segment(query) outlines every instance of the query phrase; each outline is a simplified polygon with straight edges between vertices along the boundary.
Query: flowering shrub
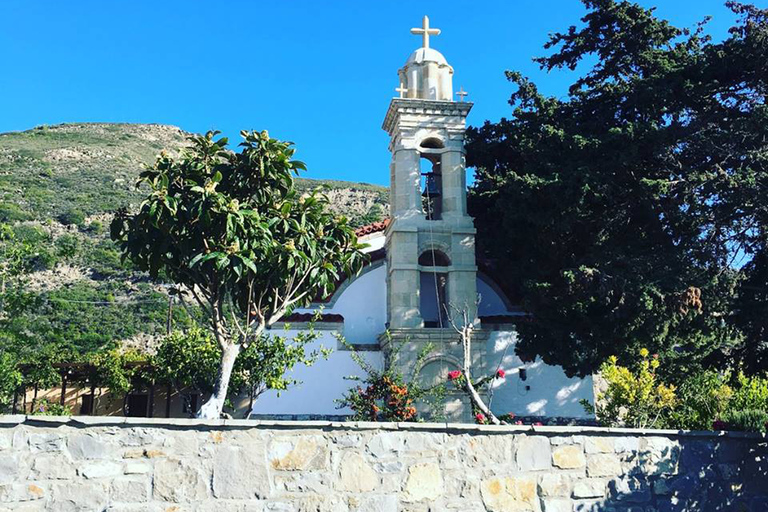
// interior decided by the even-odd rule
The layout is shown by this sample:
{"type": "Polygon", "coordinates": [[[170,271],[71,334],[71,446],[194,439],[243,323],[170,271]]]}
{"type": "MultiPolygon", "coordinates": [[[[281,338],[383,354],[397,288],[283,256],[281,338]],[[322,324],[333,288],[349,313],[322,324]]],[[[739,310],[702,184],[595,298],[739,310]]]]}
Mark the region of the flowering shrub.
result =
{"type": "MultiPolygon", "coordinates": [[[[336,400],[337,408],[349,407],[354,412],[348,419],[354,421],[372,421],[393,422],[418,421],[416,405],[417,400],[432,401],[434,410],[442,410],[443,385],[436,388],[423,388],[413,378],[407,383],[404,376],[388,363],[383,370],[378,370],[367,362],[341,335],[337,335],[337,340],[352,350],[351,357],[366,373],[367,377],[350,376],[345,378],[361,383],[345,393],[342,398],[336,400]]],[[[423,361],[433,348],[431,344],[427,344],[419,355],[416,368],[421,366],[420,361],[423,361]]],[[[399,351],[403,346],[396,346],[393,350],[399,351]]],[[[457,379],[461,377],[461,372],[458,372],[457,379]]]]}
{"type": "Polygon", "coordinates": [[[51,416],[68,416],[72,414],[71,408],[65,405],[64,405],[43,398],[36,401],[34,407],[30,412],[30,415],[51,416]]]}
{"type": "Polygon", "coordinates": [[[640,428],[650,428],[663,426],[665,414],[676,405],[675,387],[657,383],[656,371],[660,364],[657,355],[650,356],[648,350],[644,348],[640,352],[640,359],[634,370],[617,364],[617,358],[613,356],[601,366],[600,373],[609,385],[605,392],[598,394],[594,406],[585,400],[580,401],[587,412],[595,415],[600,423],[605,426],[622,426],[640,428]]]}

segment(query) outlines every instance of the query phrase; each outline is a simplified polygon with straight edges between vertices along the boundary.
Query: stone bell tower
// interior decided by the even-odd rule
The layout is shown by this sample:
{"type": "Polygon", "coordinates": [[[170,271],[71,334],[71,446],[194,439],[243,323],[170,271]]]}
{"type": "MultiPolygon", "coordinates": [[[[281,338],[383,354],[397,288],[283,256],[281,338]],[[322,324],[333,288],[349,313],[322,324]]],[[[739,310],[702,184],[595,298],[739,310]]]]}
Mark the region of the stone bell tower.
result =
{"type": "Polygon", "coordinates": [[[405,329],[448,328],[447,315],[455,315],[457,308],[469,310],[471,319],[476,322],[476,286],[475,231],[473,220],[467,213],[464,141],[466,118],[473,104],[463,101],[464,91],[460,91],[461,101],[453,101],[453,69],[442,54],[429,46],[431,37],[441,32],[429,26],[429,20],[425,15],[422,27],[412,29],[411,33],[422,36],[422,46],[412,53],[398,73],[400,82],[399,97],[391,100],[383,126],[390,136],[391,222],[386,232],[386,247],[388,270],[388,321],[390,330],[405,329]]]}

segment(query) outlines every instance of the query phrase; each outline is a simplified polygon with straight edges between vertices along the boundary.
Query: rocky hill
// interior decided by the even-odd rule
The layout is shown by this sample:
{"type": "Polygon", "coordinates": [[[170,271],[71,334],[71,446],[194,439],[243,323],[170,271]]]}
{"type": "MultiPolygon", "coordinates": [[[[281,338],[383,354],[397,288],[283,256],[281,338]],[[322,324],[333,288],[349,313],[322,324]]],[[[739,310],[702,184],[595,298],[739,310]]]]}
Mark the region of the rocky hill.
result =
{"type": "MultiPolygon", "coordinates": [[[[129,263],[122,262],[107,233],[112,212],[123,206],[137,206],[144,194],[134,186],[143,165],[151,163],[162,148],[174,152],[184,145],[187,134],[177,127],[156,125],[85,123],[37,127],[29,131],[0,134],[0,222],[17,242],[26,244],[33,271],[27,280],[24,291],[31,306],[18,313],[11,326],[18,333],[47,342],[65,339],[86,350],[121,340],[139,341],[164,331],[168,306],[165,286],[148,282],[145,275],[132,269],[129,263]]],[[[360,183],[299,179],[300,189],[326,184],[333,209],[349,218],[356,226],[380,220],[387,208],[388,190],[383,187],[360,183]]]]}

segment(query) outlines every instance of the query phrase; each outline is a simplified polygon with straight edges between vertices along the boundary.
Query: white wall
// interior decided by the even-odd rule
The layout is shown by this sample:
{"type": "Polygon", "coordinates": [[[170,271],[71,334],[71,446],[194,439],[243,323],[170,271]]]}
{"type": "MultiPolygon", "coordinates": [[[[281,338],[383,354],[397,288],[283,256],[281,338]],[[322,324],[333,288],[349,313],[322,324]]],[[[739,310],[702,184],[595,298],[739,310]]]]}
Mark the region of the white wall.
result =
{"type": "MultiPolygon", "coordinates": [[[[363,372],[351,358],[349,351],[339,350],[338,343],[331,331],[320,331],[322,337],[315,342],[315,347],[323,346],[335,349],[327,360],[320,360],[311,367],[297,366],[291,377],[304,381],[301,385],[282,392],[278,398],[276,391],[268,391],[261,396],[254,405],[253,414],[319,414],[330,415],[351,413],[348,409],[337,410],[335,400],[355,383],[343,378],[350,375],[364,376],[363,372]]],[[[342,290],[331,307],[326,307],[323,313],[336,313],[344,316],[343,332],[348,342],[355,344],[376,344],[378,335],[385,331],[386,315],[386,265],[381,265],[361,275],[342,290]]],[[[381,367],[382,361],[381,352],[359,352],[374,366],[381,367]]],[[[278,331],[290,335],[298,331],[278,331]]],[[[312,310],[299,310],[303,312],[312,310]]]]}
{"type": "MultiPolygon", "coordinates": [[[[341,397],[354,383],[343,378],[350,375],[358,375],[364,378],[364,373],[350,357],[351,352],[337,349],[337,342],[331,331],[321,331],[321,337],[312,345],[316,348],[323,346],[334,349],[328,360],[321,359],[309,368],[299,364],[289,376],[300,379],[303,383],[280,393],[280,397],[273,390],[268,390],[254,403],[253,414],[319,414],[326,415],[349,414],[351,410],[345,409],[339,410],[334,400],[341,397]]],[[[381,367],[381,352],[359,352],[375,367],[381,367]]],[[[297,331],[286,331],[289,334],[297,331]]]]}
{"type": "Polygon", "coordinates": [[[513,413],[519,416],[543,416],[588,417],[578,400],[583,398],[591,401],[593,397],[591,376],[584,379],[568,378],[560,367],[547,365],[539,360],[525,364],[515,353],[514,346],[517,340],[517,333],[508,331],[496,331],[491,334],[488,343],[487,352],[489,356],[489,369],[494,372],[498,365],[506,372],[505,378],[495,380],[493,384],[493,398],[491,407],[495,414],[513,413]],[[524,382],[518,373],[521,368],[526,368],[527,378],[524,382]]]}

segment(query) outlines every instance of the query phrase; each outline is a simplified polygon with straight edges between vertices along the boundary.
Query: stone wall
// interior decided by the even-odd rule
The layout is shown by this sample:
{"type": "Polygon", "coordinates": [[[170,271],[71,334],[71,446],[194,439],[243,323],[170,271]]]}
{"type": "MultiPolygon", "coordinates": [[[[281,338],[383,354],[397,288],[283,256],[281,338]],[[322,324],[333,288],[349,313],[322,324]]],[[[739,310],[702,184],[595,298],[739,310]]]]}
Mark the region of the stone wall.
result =
{"type": "Polygon", "coordinates": [[[768,511],[768,448],[765,436],[738,434],[688,433],[569,427],[499,427],[441,424],[375,424],[365,423],[163,420],[114,418],[51,418],[0,415],[0,510],[22,511],[236,511],[293,512],[340,511],[348,512],[443,511],[536,511],[553,512],[583,510],[640,512],[678,510],[768,511]]]}

